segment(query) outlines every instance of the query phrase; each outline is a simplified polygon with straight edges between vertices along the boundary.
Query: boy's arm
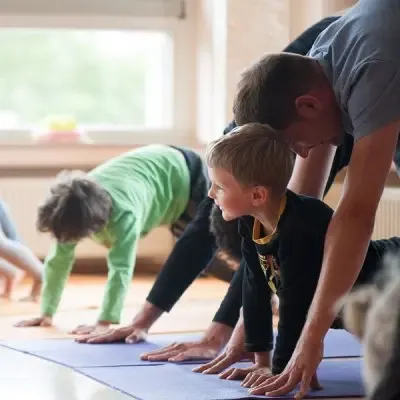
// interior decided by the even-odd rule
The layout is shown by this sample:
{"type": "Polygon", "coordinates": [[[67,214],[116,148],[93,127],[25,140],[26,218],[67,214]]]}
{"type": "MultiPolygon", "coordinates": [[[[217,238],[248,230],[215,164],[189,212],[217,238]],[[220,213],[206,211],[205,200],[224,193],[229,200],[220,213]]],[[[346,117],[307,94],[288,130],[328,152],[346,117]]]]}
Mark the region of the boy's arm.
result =
{"type": "Polygon", "coordinates": [[[306,320],[308,311],[314,295],[318,280],[321,267],[322,252],[324,243],[324,235],[312,235],[304,232],[295,230],[281,238],[281,244],[279,250],[279,255],[281,278],[279,293],[279,315],[278,332],[273,359],[273,366],[272,370],[273,374],[279,374],[284,370],[291,357],[301,333],[306,320]]]}
{"type": "Polygon", "coordinates": [[[242,260],[244,272],[242,293],[243,309],[243,315],[245,331],[245,350],[249,352],[254,352],[259,353],[272,351],[273,347],[273,329],[271,299],[271,291],[269,287],[265,276],[261,268],[255,246],[250,239],[244,238],[242,246],[242,260]]]}
{"type": "Polygon", "coordinates": [[[52,317],[56,312],[60,302],[63,291],[74,262],[75,256],[75,251],[76,243],[63,244],[57,243],[52,245],[44,265],[43,284],[41,294],[41,315],[52,317]]]}
{"type": "Polygon", "coordinates": [[[108,271],[107,282],[100,315],[97,322],[119,323],[121,314],[126,296],[132,280],[137,248],[137,243],[140,236],[134,216],[130,214],[122,214],[115,223],[115,230],[116,240],[107,257],[108,271]]]}

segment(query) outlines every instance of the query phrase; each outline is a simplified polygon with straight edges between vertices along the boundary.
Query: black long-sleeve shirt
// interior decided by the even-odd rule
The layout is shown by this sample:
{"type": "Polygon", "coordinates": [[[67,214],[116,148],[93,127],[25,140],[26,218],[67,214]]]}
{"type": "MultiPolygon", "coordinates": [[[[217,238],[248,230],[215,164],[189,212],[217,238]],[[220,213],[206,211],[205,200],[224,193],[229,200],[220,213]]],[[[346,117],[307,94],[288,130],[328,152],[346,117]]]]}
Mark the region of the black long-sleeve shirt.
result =
{"type": "MultiPolygon", "coordinates": [[[[185,291],[208,264],[213,262],[216,250],[215,240],[209,229],[209,218],[213,200],[206,198],[200,205],[195,218],[188,226],[182,236],[175,245],[163,268],[157,278],[147,298],[148,301],[163,310],[169,312],[185,291]]],[[[236,273],[225,298],[215,316],[213,320],[233,327],[237,322],[241,305],[241,282],[240,277],[243,272],[236,273]]],[[[286,47],[283,51],[305,55],[307,54],[319,34],[339,17],[330,17],[321,20],[308,29],[286,47]]],[[[235,121],[231,121],[222,133],[226,134],[236,127],[235,121]]],[[[335,176],[339,169],[334,169],[331,175],[335,176]]]]}
{"type": "MultiPolygon", "coordinates": [[[[242,237],[242,267],[244,271],[243,286],[243,310],[245,327],[246,347],[247,351],[256,352],[272,351],[273,347],[272,315],[270,299],[271,294],[275,291],[279,298],[279,316],[278,333],[273,355],[273,373],[280,373],[285,367],[291,357],[304,325],[310,305],[316,289],[322,265],[325,235],[334,210],[318,199],[298,195],[288,190],[286,196],[286,206],[279,220],[275,234],[263,238],[261,225],[251,217],[241,217],[239,229],[242,237]],[[260,232],[259,237],[254,237],[260,232]]],[[[388,240],[372,241],[360,274],[357,280],[357,284],[372,280],[375,273],[379,269],[384,251],[400,249],[400,238],[393,238],[388,240]]]]}

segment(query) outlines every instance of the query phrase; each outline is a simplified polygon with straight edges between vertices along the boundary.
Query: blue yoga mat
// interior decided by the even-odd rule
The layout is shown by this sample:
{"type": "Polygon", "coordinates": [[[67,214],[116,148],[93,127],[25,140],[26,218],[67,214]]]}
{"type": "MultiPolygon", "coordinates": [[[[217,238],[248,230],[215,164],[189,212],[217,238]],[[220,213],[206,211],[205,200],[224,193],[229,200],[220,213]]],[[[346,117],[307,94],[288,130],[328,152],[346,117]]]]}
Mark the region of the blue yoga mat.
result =
{"type": "Polygon", "coordinates": [[[355,336],[344,330],[330,329],[324,340],[324,358],[339,358],[362,357],[362,346],[360,342],[355,338],[355,336]]]}
{"type": "MultiPolygon", "coordinates": [[[[146,365],[151,366],[163,364],[166,362],[152,362],[140,360],[140,354],[154,350],[175,342],[195,341],[199,339],[202,335],[186,334],[179,335],[175,334],[169,334],[167,335],[150,335],[147,342],[136,344],[117,343],[96,345],[92,344],[81,344],[69,339],[58,339],[7,341],[0,342],[0,345],[35,356],[66,366],[73,368],[96,367],[129,366],[137,366],[146,365]]],[[[361,354],[361,346],[357,340],[350,334],[343,330],[330,330],[325,340],[324,351],[324,358],[346,357],[359,357],[361,354]]],[[[187,361],[183,364],[198,364],[200,360],[194,361],[187,361]]]]}
{"type": "Polygon", "coordinates": [[[81,344],[69,339],[58,339],[6,341],[0,342],[0,345],[15,350],[45,359],[71,368],[96,367],[131,366],[150,366],[162,364],[165,362],[156,362],[142,361],[139,356],[143,353],[158,349],[177,341],[193,341],[198,340],[202,336],[193,334],[175,335],[153,335],[145,342],[136,344],[116,343],[96,345],[97,344],[81,344]]]}
{"type": "MultiPolygon", "coordinates": [[[[171,399],[178,400],[234,400],[256,398],[267,398],[263,396],[249,396],[248,389],[240,387],[240,381],[230,381],[222,380],[216,375],[204,375],[192,372],[193,365],[164,364],[148,368],[135,367],[99,368],[78,369],[81,373],[95,380],[140,400],[167,400],[171,399]]],[[[364,397],[364,393],[360,370],[361,370],[361,359],[349,359],[347,360],[323,360],[318,371],[318,377],[324,390],[311,392],[308,397],[315,398],[364,397]]],[[[281,398],[293,398],[294,392],[289,395],[281,398]]]]}

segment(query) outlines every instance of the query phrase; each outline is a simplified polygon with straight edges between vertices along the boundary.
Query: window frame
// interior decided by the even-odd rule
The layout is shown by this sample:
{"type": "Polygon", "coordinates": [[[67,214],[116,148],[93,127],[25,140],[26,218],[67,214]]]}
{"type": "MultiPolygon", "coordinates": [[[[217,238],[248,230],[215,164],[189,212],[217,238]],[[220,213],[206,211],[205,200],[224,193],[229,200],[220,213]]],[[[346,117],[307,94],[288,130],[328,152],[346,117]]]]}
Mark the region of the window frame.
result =
{"type": "MultiPolygon", "coordinates": [[[[195,55],[195,35],[191,28],[192,21],[189,14],[183,19],[168,17],[121,17],[70,15],[65,16],[51,15],[0,15],[1,19],[0,29],[11,28],[55,29],[59,28],[64,29],[148,31],[157,31],[165,33],[170,36],[172,44],[172,60],[171,60],[173,80],[171,87],[171,127],[166,129],[131,128],[114,126],[110,129],[88,129],[87,133],[94,144],[132,144],[165,143],[190,144],[195,141],[194,124],[195,126],[194,114],[195,82],[194,75],[195,55]],[[189,57],[191,52],[194,57],[189,57]]],[[[31,130],[22,128],[10,129],[4,129],[0,127],[0,144],[27,144],[35,142],[31,136],[31,130]]]]}

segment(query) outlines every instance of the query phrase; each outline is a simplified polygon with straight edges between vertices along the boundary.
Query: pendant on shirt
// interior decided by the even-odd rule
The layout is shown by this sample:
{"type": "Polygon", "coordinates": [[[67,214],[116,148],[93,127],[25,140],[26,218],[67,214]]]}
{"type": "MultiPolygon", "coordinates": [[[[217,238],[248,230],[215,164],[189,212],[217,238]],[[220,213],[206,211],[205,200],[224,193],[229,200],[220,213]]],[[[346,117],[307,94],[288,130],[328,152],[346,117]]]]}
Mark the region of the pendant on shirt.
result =
{"type": "Polygon", "coordinates": [[[277,293],[277,289],[275,283],[274,284],[274,279],[278,279],[278,281],[280,277],[280,273],[278,264],[274,256],[273,255],[269,255],[265,256],[260,254],[258,254],[260,265],[266,277],[267,277],[267,273],[269,269],[270,271],[270,275],[268,280],[268,284],[270,288],[275,294],[277,293]]]}

